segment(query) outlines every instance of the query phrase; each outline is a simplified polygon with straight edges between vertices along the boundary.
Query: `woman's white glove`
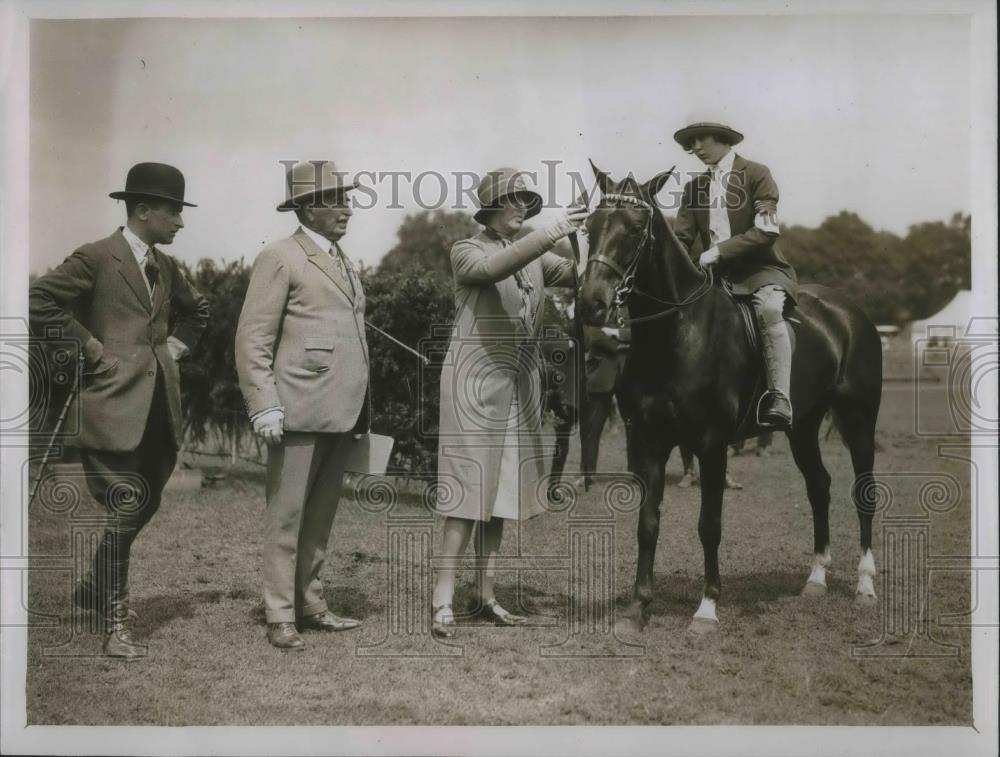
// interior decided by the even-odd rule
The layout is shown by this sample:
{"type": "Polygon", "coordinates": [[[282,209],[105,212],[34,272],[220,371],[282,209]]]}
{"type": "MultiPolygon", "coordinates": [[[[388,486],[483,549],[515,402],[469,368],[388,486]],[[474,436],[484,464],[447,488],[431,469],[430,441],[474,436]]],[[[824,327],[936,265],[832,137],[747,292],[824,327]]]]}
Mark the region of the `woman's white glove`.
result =
{"type": "Polygon", "coordinates": [[[578,230],[585,222],[590,213],[586,207],[576,206],[571,206],[562,217],[553,224],[546,228],[546,232],[550,240],[554,243],[560,239],[578,230]]]}

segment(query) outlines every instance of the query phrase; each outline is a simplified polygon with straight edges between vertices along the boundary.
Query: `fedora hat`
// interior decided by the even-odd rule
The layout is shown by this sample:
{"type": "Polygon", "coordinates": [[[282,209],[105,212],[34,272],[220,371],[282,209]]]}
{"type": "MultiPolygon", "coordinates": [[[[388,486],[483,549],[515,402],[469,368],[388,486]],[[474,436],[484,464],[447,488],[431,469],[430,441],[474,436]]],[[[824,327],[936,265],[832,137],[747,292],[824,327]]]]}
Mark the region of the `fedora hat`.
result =
{"type": "Polygon", "coordinates": [[[182,173],[175,167],[163,163],[145,162],[134,165],[127,173],[125,190],[113,192],[108,195],[114,199],[124,199],[145,197],[165,199],[191,207],[197,207],[192,203],[184,201],[185,181],[182,173]]]}
{"type": "Polygon", "coordinates": [[[289,168],[286,174],[286,200],[276,207],[279,212],[291,211],[302,206],[307,200],[327,192],[345,192],[360,186],[356,180],[346,184],[346,174],[337,171],[335,162],[327,160],[313,160],[296,163],[289,168]]]}
{"type": "Polygon", "coordinates": [[[489,172],[480,182],[477,193],[480,209],[475,213],[474,218],[478,223],[485,225],[485,220],[491,212],[500,209],[500,200],[505,197],[518,196],[527,203],[526,220],[538,214],[541,210],[542,200],[541,196],[528,188],[523,179],[523,173],[509,167],[502,167],[489,172]]]}
{"type": "Polygon", "coordinates": [[[687,119],[687,126],[675,132],[673,136],[676,142],[686,150],[690,147],[692,140],[699,135],[710,134],[717,136],[721,136],[732,145],[736,145],[743,140],[744,136],[727,124],[718,116],[713,114],[698,114],[687,119]]]}

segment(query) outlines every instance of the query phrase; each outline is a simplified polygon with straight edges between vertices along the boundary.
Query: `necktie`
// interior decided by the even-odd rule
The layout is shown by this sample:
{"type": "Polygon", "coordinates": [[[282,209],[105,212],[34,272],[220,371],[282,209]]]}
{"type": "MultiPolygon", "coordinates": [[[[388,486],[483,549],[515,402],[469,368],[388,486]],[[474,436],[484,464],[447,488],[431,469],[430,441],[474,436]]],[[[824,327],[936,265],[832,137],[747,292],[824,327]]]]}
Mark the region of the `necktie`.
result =
{"type": "Polygon", "coordinates": [[[147,250],[144,261],[144,270],[151,292],[155,289],[156,284],[158,280],[159,270],[159,266],[155,258],[153,248],[149,247],[147,250]]]}
{"type": "Polygon", "coordinates": [[[354,283],[350,275],[349,268],[343,256],[335,246],[331,246],[329,253],[336,263],[340,274],[345,281],[351,286],[352,293],[356,292],[355,291],[354,283]]]}
{"type": "Polygon", "coordinates": [[[726,190],[723,184],[723,176],[722,169],[717,164],[710,167],[710,190],[709,194],[710,204],[709,213],[710,225],[710,237],[713,245],[729,238],[727,209],[725,195],[726,190]]]}

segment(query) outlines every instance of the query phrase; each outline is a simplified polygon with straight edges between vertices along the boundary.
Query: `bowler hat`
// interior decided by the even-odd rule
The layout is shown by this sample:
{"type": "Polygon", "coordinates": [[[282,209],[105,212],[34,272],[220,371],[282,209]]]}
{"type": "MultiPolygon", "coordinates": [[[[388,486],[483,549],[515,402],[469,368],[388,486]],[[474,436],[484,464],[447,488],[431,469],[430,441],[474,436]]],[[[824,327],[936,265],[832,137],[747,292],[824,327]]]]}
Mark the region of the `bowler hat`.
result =
{"type": "Polygon", "coordinates": [[[692,140],[700,135],[709,134],[723,137],[730,145],[736,145],[744,139],[743,135],[722,121],[719,117],[705,114],[701,114],[688,119],[688,125],[678,131],[673,135],[676,142],[686,150],[690,149],[692,140]]]}
{"type": "Polygon", "coordinates": [[[542,199],[538,193],[528,189],[523,178],[524,173],[508,167],[502,167],[489,172],[480,182],[477,193],[480,209],[475,213],[474,218],[478,223],[485,225],[485,220],[491,212],[500,209],[500,199],[510,196],[519,196],[527,205],[526,219],[536,215],[541,211],[542,199]]]}
{"type": "Polygon", "coordinates": [[[127,173],[125,190],[113,192],[108,195],[114,199],[123,199],[147,197],[164,199],[195,208],[195,204],[184,201],[185,181],[182,173],[175,167],[163,163],[146,162],[136,164],[127,173]]]}
{"type": "Polygon", "coordinates": [[[314,160],[295,163],[286,171],[286,200],[276,207],[280,213],[296,209],[315,196],[328,192],[344,192],[360,186],[356,180],[346,184],[344,173],[337,171],[334,161],[325,160],[314,160]]]}

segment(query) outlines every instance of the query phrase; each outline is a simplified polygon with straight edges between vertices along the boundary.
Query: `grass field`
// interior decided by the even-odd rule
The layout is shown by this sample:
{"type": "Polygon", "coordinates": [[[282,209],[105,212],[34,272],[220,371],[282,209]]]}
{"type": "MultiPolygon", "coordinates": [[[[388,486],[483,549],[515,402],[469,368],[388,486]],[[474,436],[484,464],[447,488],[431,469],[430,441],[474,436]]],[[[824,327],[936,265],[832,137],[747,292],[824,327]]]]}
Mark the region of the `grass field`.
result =
{"type": "MultiPolygon", "coordinates": [[[[937,511],[928,516],[931,556],[968,554],[970,534],[969,467],[959,459],[938,457],[936,440],[914,435],[914,390],[911,384],[885,385],[876,469],[893,488],[894,505],[876,521],[875,539],[880,607],[855,608],[858,523],[848,496],[851,476],[847,454],[834,435],[822,448],[835,485],[831,517],[834,563],[827,596],[810,600],[798,596],[811,566],[812,536],[811,512],[784,438],[777,438],[769,458],[745,454],[731,459],[730,473],[747,488],[727,494],[720,558],[723,584],[719,634],[696,638],[685,631],[700,598],[703,556],[697,535],[698,489],[679,490],[680,459],[671,459],[659,547],[651,622],[636,640],[644,645],[641,656],[558,658],[541,656],[540,648],[566,637],[567,573],[523,571],[521,596],[531,609],[556,620],[520,630],[478,625],[460,629],[460,656],[375,658],[356,655],[356,645],[375,643],[386,635],[386,519],[344,499],[337,515],[324,576],[330,605],[336,612],[363,619],[362,630],[345,634],[308,634],[305,653],[283,654],[265,643],[260,587],[260,516],[264,506],[263,471],[250,469],[197,493],[171,494],[135,546],[132,579],[137,636],[149,644],[148,658],[129,664],[100,657],[99,636],[72,636],[69,571],[35,571],[30,580],[30,608],[59,620],[59,627],[33,627],[29,633],[27,703],[29,724],[316,724],[969,724],[972,698],[969,634],[959,618],[971,608],[968,571],[933,571],[923,593],[907,591],[924,580],[917,558],[886,565],[881,541],[890,517],[926,515],[918,503],[920,489],[930,480],[951,476],[960,483],[956,499],[934,500],[937,511]],[[872,643],[873,656],[852,655],[852,648],[872,643]],[[925,634],[915,619],[920,610],[928,621],[925,634]],[[960,616],[947,627],[941,617],[960,616]],[[896,588],[886,594],[883,578],[896,588]]],[[[70,554],[69,520],[37,506],[29,517],[32,556],[70,554]]],[[[529,555],[559,555],[567,552],[566,515],[549,513],[525,524],[521,547],[529,555]]],[[[620,599],[630,595],[636,552],[634,511],[616,517],[614,583],[620,599]]],[[[927,423],[944,422],[948,411],[942,384],[922,391],[919,408],[927,423]]],[[[624,436],[605,435],[601,465],[610,471],[624,468],[624,436]]],[[[513,605],[514,573],[501,575],[500,602],[513,605]]],[[[578,506],[597,512],[603,496],[592,489],[578,506]]],[[[460,590],[457,605],[470,595],[470,574],[460,590]]],[[[513,533],[505,538],[505,552],[516,547],[513,533]]]]}

